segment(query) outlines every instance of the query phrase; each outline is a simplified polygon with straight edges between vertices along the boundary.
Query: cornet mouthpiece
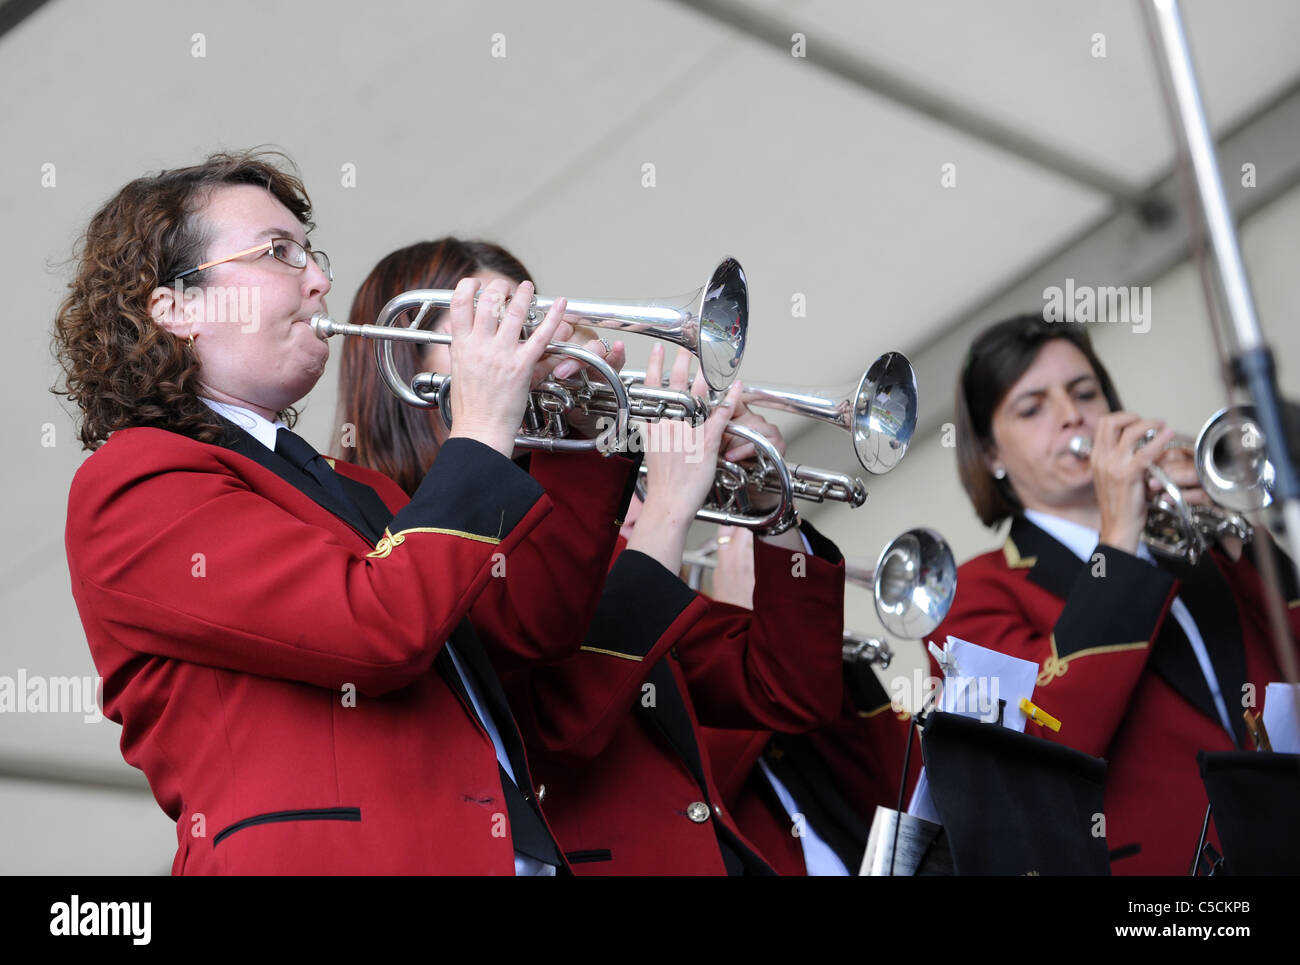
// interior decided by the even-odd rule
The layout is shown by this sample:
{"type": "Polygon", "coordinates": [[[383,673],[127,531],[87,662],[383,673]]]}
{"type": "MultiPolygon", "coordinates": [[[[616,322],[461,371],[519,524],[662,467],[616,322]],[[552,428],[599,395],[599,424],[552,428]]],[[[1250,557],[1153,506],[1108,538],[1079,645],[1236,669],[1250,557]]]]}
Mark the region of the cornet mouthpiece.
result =
{"type": "Polygon", "coordinates": [[[327,339],[335,333],[335,323],[328,315],[319,312],[312,315],[310,319],[310,326],[317,337],[323,340],[327,339]]]}

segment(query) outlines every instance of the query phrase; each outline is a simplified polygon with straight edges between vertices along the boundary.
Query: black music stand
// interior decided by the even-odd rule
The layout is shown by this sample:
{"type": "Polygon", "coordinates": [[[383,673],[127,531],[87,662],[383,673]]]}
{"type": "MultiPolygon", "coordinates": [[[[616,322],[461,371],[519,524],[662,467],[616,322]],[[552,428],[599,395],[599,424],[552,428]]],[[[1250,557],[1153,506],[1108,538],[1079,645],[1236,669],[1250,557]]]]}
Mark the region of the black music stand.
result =
{"type": "Polygon", "coordinates": [[[1044,739],[958,715],[935,712],[923,727],[922,745],[931,795],[946,832],[956,875],[1110,875],[1110,864],[1102,816],[1107,762],[1044,739]]]}
{"type": "Polygon", "coordinates": [[[1296,825],[1300,811],[1300,755],[1255,751],[1201,752],[1197,759],[1210,803],[1224,857],[1222,873],[1229,875],[1300,874],[1300,828],[1296,825]]]}

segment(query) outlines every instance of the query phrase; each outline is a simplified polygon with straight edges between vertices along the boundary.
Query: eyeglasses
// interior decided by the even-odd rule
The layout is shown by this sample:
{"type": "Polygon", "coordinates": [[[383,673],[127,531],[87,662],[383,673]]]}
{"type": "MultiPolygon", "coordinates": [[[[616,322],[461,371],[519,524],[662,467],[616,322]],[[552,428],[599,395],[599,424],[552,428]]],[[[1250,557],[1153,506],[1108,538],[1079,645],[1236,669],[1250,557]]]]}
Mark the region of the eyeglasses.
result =
{"type": "Polygon", "coordinates": [[[175,277],[179,279],[217,265],[259,252],[266,251],[277,260],[291,267],[301,270],[305,269],[309,257],[314,261],[331,282],[333,278],[329,258],[323,251],[306,248],[291,238],[273,238],[267,242],[216,260],[211,261],[185,271],[175,277]]]}

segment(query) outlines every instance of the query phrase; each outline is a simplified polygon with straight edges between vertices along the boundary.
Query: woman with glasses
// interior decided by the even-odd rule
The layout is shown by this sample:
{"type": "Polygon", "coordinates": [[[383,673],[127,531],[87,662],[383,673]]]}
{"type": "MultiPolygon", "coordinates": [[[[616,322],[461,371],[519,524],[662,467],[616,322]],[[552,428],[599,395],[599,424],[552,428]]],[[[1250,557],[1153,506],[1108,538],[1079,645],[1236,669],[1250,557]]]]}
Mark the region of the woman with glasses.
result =
{"type": "Polygon", "coordinates": [[[1039,315],[1024,315],[993,325],[975,339],[957,385],[958,464],[962,482],[980,519],[989,527],[1011,521],[1004,546],[962,565],[954,605],[933,639],[953,636],[1031,661],[1040,668],[1032,701],[1061,722],[1059,733],[1030,722],[1028,732],[1108,760],[1104,831],[1117,874],[1187,874],[1207,806],[1196,752],[1250,748],[1242,710],[1259,710],[1266,682],[1281,679],[1270,643],[1254,554],[1273,545],[1262,533],[1251,548],[1227,540],[1195,565],[1153,556],[1142,541],[1151,486],[1148,467],[1157,462],[1192,502],[1207,503],[1188,452],[1166,448],[1174,434],[1163,422],[1123,411],[1115,388],[1082,326],[1046,323],[1039,315]],[[1077,436],[1091,440],[1091,457],[1078,455],[1077,436]]]}
{"type": "MultiPolygon", "coordinates": [[[[238,153],[132,181],[98,211],[86,231],[69,293],[57,313],[55,340],[65,377],[60,390],[80,406],[80,440],[92,451],[71,484],[66,539],[72,589],[104,687],[105,711],[123,726],[122,754],[147,775],[156,798],[178,829],[174,873],[554,873],[566,866],[538,808],[519,736],[484,646],[527,661],[577,631],[585,574],[547,556],[536,535],[565,509],[510,459],[531,378],[564,313],[562,300],[527,340],[520,339],[531,283],[505,308],[506,285],[491,283],[474,306],[475,280],[458,285],[449,314],[455,424],[437,462],[409,496],[379,473],[324,458],[291,431],[295,405],[322,375],[329,351],[309,326],[330,288],[329,261],[309,243],[311,208],[305,189],[276,156],[238,153]],[[558,595],[541,599],[527,583],[554,576],[558,595]]],[[[622,499],[631,466],[605,469],[607,513],[622,499]]],[[[609,547],[589,551],[603,572],[609,547]]]]}

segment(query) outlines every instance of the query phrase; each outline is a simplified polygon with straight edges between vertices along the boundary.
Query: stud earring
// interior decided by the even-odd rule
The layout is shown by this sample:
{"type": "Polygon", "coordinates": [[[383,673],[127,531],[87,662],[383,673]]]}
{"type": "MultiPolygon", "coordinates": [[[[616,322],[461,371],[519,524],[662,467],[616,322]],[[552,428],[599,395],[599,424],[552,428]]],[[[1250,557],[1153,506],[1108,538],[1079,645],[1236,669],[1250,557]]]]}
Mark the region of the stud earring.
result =
{"type": "Polygon", "coordinates": [[[1002,480],[1006,478],[1007,473],[1004,467],[999,467],[993,471],[994,477],[998,480],[1002,480]]]}

